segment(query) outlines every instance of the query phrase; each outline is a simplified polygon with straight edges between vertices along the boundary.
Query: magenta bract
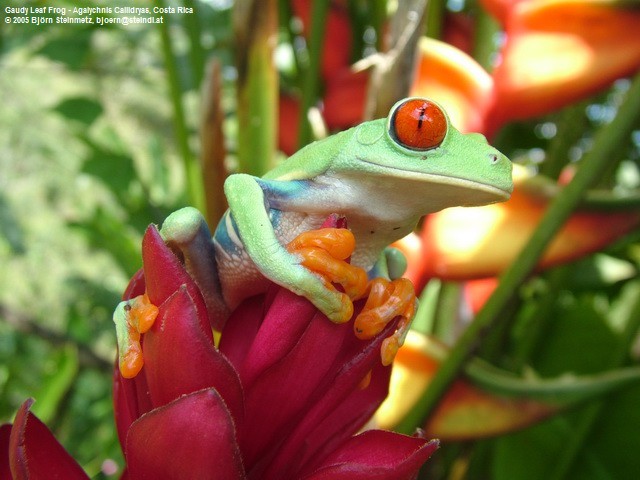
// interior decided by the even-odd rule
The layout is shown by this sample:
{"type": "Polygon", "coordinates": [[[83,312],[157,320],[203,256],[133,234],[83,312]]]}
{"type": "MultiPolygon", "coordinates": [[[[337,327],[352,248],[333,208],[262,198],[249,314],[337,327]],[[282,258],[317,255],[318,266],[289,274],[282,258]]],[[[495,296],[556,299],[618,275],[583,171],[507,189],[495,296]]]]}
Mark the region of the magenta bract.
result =
{"type": "Polygon", "coordinates": [[[164,478],[290,479],[305,478],[412,478],[437,447],[437,442],[378,430],[358,434],[387,394],[390,368],[380,365],[380,344],[395,329],[393,324],[368,342],[355,338],[352,324],[335,325],[305,299],[275,285],[265,294],[245,300],[232,314],[221,333],[219,345],[215,346],[203,296],[171,250],[165,245],[154,225],[148,228],[143,241],[143,273],[135,275],[125,295],[125,299],[146,292],[160,310],[155,325],[141,338],[145,367],[135,379],[123,379],[116,368],[114,376],[114,400],[118,431],[127,463],[126,479],[164,478]]]}

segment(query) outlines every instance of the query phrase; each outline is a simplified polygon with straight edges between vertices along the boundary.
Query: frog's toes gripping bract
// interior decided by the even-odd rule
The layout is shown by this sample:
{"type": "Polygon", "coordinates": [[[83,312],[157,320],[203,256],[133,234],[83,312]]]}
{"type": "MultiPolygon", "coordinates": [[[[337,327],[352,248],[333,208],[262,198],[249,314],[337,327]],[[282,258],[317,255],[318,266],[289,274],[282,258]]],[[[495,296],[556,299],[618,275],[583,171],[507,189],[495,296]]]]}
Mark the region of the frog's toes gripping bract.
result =
{"type": "MultiPolygon", "coordinates": [[[[300,264],[318,276],[326,288],[342,296],[343,309],[337,317],[337,323],[344,323],[352,318],[354,310],[353,301],[366,298],[365,305],[354,320],[354,330],[357,337],[364,340],[371,339],[382,331],[394,318],[401,317],[394,333],[383,341],[381,348],[381,358],[384,365],[391,364],[408,331],[417,303],[412,283],[404,277],[393,281],[377,277],[369,282],[365,270],[349,263],[349,259],[355,248],[355,239],[351,231],[344,228],[322,228],[300,234],[287,245],[287,250],[300,259],[300,264]]],[[[118,339],[119,368],[123,378],[134,378],[144,365],[140,337],[152,327],[158,314],[158,307],[151,303],[147,295],[143,294],[120,303],[114,313],[118,339]]]]}
{"type": "Polygon", "coordinates": [[[417,303],[413,285],[408,279],[400,278],[392,281],[381,277],[368,281],[366,272],[360,268],[349,264],[348,260],[355,247],[355,239],[349,230],[342,228],[323,228],[302,233],[287,245],[287,250],[299,257],[302,265],[319,276],[327,288],[336,291],[335,284],[340,285],[344,291],[343,305],[345,306],[341,320],[345,322],[351,319],[353,312],[353,301],[367,297],[365,305],[353,322],[356,336],[361,339],[369,339],[380,333],[390,321],[400,316],[398,327],[394,333],[383,341],[381,355],[383,365],[390,365],[398,350],[403,343],[414,315],[417,303]]]}
{"type": "Polygon", "coordinates": [[[151,328],[158,314],[158,307],[151,303],[147,295],[143,294],[121,303],[115,308],[114,317],[118,342],[119,368],[123,378],[133,378],[139,373],[143,366],[143,358],[141,344],[141,335],[151,328]]]}

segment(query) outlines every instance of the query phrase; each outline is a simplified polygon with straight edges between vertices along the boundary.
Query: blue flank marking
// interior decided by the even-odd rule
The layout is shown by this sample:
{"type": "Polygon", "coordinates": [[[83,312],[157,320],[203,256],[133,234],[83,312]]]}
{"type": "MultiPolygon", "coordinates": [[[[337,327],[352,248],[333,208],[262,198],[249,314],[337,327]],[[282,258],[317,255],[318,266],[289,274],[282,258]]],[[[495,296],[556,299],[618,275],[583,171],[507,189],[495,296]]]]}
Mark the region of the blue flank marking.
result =
{"type": "Polygon", "coordinates": [[[228,210],[223,216],[215,230],[214,237],[220,246],[228,253],[233,256],[236,256],[240,253],[241,249],[232,239],[226,227],[227,221],[227,217],[231,217],[231,223],[235,234],[239,239],[239,235],[237,232],[237,226],[233,217],[228,210]]]}
{"type": "Polygon", "coordinates": [[[302,197],[309,187],[307,185],[308,181],[304,180],[288,181],[268,180],[258,179],[258,183],[264,192],[265,198],[268,201],[269,207],[281,210],[286,210],[286,208],[281,208],[286,204],[288,200],[302,197]]]}
{"type": "Polygon", "coordinates": [[[283,213],[281,210],[275,209],[273,208],[269,210],[269,218],[274,229],[275,231],[279,227],[281,218],[283,213]]]}
{"type": "MultiPolygon", "coordinates": [[[[230,217],[235,236],[240,239],[236,222],[230,212],[228,210],[217,225],[214,235],[214,238],[223,249],[225,251],[232,256],[239,256],[242,252],[243,248],[242,248],[234,242],[227,228],[227,217],[230,217]]],[[[275,229],[279,225],[283,212],[276,209],[269,209],[269,218],[275,229]]]]}
{"type": "MultiPolygon", "coordinates": [[[[286,210],[287,200],[299,198],[306,192],[309,187],[307,185],[308,181],[303,180],[297,181],[284,181],[256,179],[260,186],[264,190],[265,204],[265,208],[268,208],[269,216],[271,223],[276,230],[279,225],[283,214],[286,210]]],[[[232,236],[227,229],[227,217],[230,216],[233,229],[236,237],[240,238],[238,231],[237,224],[228,210],[218,224],[214,233],[214,237],[217,242],[229,255],[236,256],[240,255],[243,249],[232,240],[232,236]]]]}

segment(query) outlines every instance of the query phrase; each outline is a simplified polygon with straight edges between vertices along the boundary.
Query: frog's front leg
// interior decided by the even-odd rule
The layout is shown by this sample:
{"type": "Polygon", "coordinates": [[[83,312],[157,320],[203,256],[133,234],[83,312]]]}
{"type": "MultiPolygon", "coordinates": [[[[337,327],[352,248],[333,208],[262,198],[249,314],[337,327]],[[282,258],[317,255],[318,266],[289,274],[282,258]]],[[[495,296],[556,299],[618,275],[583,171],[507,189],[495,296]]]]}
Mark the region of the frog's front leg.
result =
{"type": "Polygon", "coordinates": [[[272,192],[278,191],[278,183],[256,178],[245,174],[238,174],[229,176],[225,183],[225,192],[229,205],[229,209],[236,226],[244,248],[258,269],[265,277],[297,294],[307,298],[332,321],[339,323],[348,321],[351,317],[353,309],[349,295],[338,291],[329,284],[326,279],[318,275],[304,265],[305,259],[294,250],[290,251],[281,244],[275,232],[269,216],[269,200],[265,194],[265,188],[272,192]]]}

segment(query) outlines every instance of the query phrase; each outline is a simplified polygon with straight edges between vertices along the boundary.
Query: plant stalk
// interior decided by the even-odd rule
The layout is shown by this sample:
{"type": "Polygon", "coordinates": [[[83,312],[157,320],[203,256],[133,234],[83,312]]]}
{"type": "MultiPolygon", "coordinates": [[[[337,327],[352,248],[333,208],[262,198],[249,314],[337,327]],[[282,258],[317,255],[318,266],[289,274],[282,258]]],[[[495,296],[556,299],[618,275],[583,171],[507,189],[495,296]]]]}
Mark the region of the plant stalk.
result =
{"type": "MultiPolygon", "coordinates": [[[[163,23],[157,23],[161,38],[162,48],[169,87],[169,91],[174,113],[174,129],[179,151],[182,158],[186,181],[187,199],[190,204],[202,211],[203,207],[202,179],[200,168],[189,146],[189,134],[182,102],[182,89],[180,83],[177,64],[173,50],[169,22],[170,16],[165,16],[163,23]]],[[[164,0],[156,0],[155,4],[159,7],[165,7],[164,0]]]]}
{"type": "Polygon", "coordinates": [[[303,74],[304,81],[301,87],[302,95],[299,122],[298,147],[301,148],[313,140],[312,129],[308,119],[308,114],[309,110],[315,103],[319,97],[320,85],[320,68],[322,59],[326,22],[329,6],[329,0],[320,0],[313,2],[308,48],[309,62],[303,74]]]}

